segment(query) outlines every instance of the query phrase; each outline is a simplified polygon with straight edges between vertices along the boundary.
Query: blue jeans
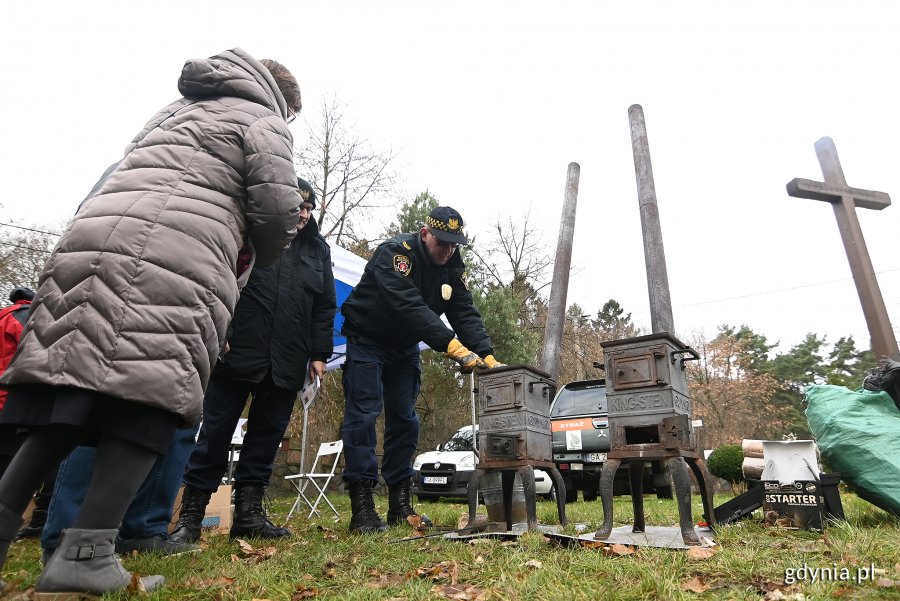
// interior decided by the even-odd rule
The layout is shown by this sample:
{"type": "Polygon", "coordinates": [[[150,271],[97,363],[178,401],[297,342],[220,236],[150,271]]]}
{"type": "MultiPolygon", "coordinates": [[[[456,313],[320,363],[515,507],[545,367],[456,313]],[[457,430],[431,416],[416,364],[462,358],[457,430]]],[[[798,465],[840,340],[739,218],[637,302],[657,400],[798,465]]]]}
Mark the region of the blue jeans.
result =
{"type": "Polygon", "coordinates": [[[203,419],[196,445],[189,459],[183,481],[186,486],[209,493],[215,492],[221,484],[228,467],[229,450],[235,429],[251,394],[253,398],[250,407],[239,460],[234,473],[234,488],[245,486],[264,487],[269,484],[276,452],[281,444],[293,410],[297,391],[281,388],[274,384],[270,372],[259,384],[232,379],[225,371],[213,372],[205,394],[203,408],[203,419]]]}
{"type": "MultiPolygon", "coordinates": [[[[119,532],[122,538],[145,538],[167,533],[175,500],[187,460],[195,441],[196,426],[177,430],[166,454],[157,459],[124,516],[119,532]]],[[[79,446],[60,464],[54,494],[49,508],[47,521],[41,536],[41,545],[44,551],[52,551],[56,549],[61,531],[72,525],[86,494],[93,473],[96,451],[93,447],[79,446]]]]}
{"type": "Polygon", "coordinates": [[[392,485],[413,477],[412,461],[416,451],[419,432],[419,418],[415,411],[415,404],[419,393],[421,376],[419,352],[417,345],[401,350],[386,349],[378,346],[368,339],[351,339],[347,343],[346,361],[343,367],[343,380],[345,399],[345,408],[342,432],[345,459],[344,480],[350,483],[361,481],[378,482],[378,470],[376,454],[376,421],[383,409],[385,414],[384,449],[381,470],[385,483],[392,485]]]}

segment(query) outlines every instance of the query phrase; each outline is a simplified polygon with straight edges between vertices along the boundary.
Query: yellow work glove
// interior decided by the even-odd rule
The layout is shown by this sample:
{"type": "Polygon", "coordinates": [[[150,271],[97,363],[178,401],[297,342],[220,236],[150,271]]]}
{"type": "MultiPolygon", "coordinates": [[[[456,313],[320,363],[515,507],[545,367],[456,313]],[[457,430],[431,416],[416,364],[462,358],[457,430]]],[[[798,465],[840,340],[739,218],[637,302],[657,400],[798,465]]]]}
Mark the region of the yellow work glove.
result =
{"type": "Polygon", "coordinates": [[[483,361],[487,368],[491,369],[499,367],[506,367],[507,365],[496,360],[493,355],[487,355],[483,361]]]}
{"type": "Polygon", "coordinates": [[[477,368],[480,369],[486,368],[486,365],[478,355],[467,348],[457,339],[453,339],[449,344],[445,355],[456,362],[460,365],[460,372],[466,374],[470,373],[477,368]]]}

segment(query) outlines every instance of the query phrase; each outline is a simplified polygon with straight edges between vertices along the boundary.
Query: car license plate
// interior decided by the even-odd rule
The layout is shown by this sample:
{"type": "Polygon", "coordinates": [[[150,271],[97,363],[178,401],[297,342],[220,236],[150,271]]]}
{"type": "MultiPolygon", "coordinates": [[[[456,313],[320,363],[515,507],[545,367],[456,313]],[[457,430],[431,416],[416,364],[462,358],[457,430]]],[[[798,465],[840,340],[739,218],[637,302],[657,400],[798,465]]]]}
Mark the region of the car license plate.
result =
{"type": "Polygon", "coordinates": [[[607,458],[607,453],[586,453],[584,457],[584,461],[592,463],[597,463],[606,462],[607,458]]]}
{"type": "Polygon", "coordinates": [[[425,484],[447,484],[447,476],[427,476],[423,478],[425,484]]]}

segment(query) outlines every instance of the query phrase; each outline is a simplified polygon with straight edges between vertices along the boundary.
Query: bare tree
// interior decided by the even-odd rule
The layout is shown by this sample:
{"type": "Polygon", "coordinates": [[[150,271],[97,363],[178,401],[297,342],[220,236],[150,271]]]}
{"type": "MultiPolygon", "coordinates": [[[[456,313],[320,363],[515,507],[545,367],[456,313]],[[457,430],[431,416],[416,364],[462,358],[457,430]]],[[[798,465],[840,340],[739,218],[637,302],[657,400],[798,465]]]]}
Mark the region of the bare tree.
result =
{"type": "Polygon", "coordinates": [[[489,243],[480,249],[476,247],[470,247],[470,251],[478,260],[480,268],[485,275],[489,284],[511,288],[525,300],[530,299],[551,282],[547,278],[548,270],[553,261],[553,256],[542,242],[539,233],[529,225],[530,212],[526,212],[518,222],[509,216],[504,223],[498,219],[493,226],[495,235],[489,243]]]}
{"type": "Polygon", "coordinates": [[[361,242],[361,235],[357,228],[360,221],[370,216],[365,209],[383,208],[397,203],[389,197],[393,194],[396,177],[392,164],[397,156],[392,150],[384,151],[373,149],[368,141],[359,134],[355,124],[347,124],[346,107],[335,99],[323,100],[320,113],[315,122],[310,123],[310,139],[296,154],[302,176],[314,186],[320,201],[317,218],[322,235],[336,243],[346,245],[361,242]]]}
{"type": "Polygon", "coordinates": [[[26,286],[36,289],[39,278],[59,235],[50,228],[38,226],[26,226],[8,222],[0,222],[0,302],[4,302],[12,289],[18,286],[26,286]]]}

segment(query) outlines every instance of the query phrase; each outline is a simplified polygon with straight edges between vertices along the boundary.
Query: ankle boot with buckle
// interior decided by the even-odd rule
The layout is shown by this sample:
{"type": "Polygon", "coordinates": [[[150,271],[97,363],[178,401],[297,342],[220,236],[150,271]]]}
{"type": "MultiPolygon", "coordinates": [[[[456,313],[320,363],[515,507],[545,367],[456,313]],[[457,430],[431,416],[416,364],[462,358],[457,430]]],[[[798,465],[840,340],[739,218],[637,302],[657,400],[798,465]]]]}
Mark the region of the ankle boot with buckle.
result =
{"type": "Polygon", "coordinates": [[[202,521],[208,504],[212,494],[186,485],[183,491],[181,508],[176,528],[171,535],[171,539],[179,543],[193,544],[199,541],[201,535],[202,521]]]}
{"type": "MultiPolygon", "coordinates": [[[[17,533],[23,522],[21,515],[0,504],[0,570],[4,566],[8,550],[17,533]]],[[[5,592],[6,584],[0,579],[0,593],[5,592]]]]}
{"type": "MultiPolygon", "coordinates": [[[[62,531],[57,549],[44,568],[36,586],[34,599],[38,601],[58,601],[96,596],[109,592],[123,590],[131,584],[132,574],[125,570],[114,554],[117,530],[92,530],[71,528],[62,531]]],[[[141,577],[144,590],[151,591],[162,585],[165,581],[161,575],[141,577]]]]}
{"type": "Polygon", "coordinates": [[[276,527],[268,518],[263,504],[264,490],[263,486],[242,486],[235,489],[235,509],[232,526],[230,532],[230,538],[245,537],[274,539],[291,536],[292,532],[287,528],[276,527]]]}
{"type": "Polygon", "coordinates": [[[349,492],[351,500],[352,515],[349,528],[351,533],[372,533],[385,531],[387,527],[378,514],[375,508],[373,494],[374,483],[366,481],[358,482],[349,483],[349,492]]]}
{"type": "Polygon", "coordinates": [[[412,482],[410,478],[393,485],[389,485],[389,507],[387,515],[387,522],[390,526],[408,522],[408,517],[420,517],[420,525],[428,527],[433,525],[432,520],[427,516],[423,514],[418,514],[412,506],[412,494],[411,492],[412,482]]]}

